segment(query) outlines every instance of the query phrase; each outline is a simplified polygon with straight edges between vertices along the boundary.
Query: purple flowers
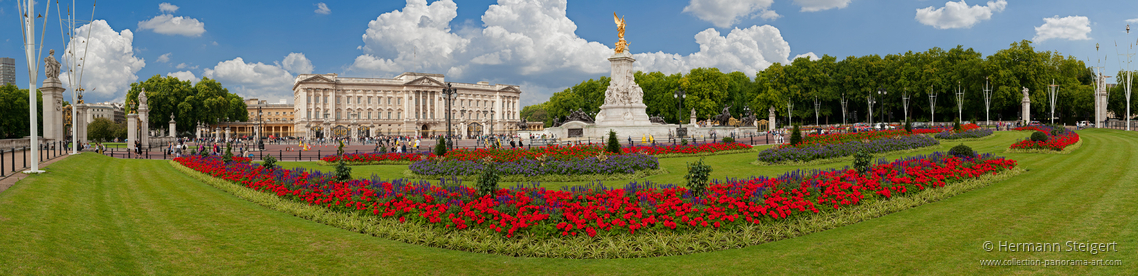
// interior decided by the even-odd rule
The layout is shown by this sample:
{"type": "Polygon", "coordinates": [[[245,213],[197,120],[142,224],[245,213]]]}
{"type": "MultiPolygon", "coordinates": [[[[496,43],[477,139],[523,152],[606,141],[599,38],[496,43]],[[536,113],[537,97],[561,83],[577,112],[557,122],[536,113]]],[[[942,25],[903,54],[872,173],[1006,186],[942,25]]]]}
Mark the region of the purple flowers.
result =
{"type": "MultiPolygon", "coordinates": [[[[544,164],[537,160],[531,159],[521,159],[514,161],[498,162],[490,164],[499,174],[508,175],[523,175],[527,176],[550,175],[612,174],[628,174],[638,171],[659,169],[659,163],[657,157],[638,153],[633,154],[611,155],[601,159],[593,157],[565,160],[547,160],[544,164]]],[[[409,168],[413,173],[423,175],[477,175],[486,165],[478,161],[471,161],[439,159],[419,161],[411,164],[409,168]]]]}
{"type": "Polygon", "coordinates": [[[768,163],[804,162],[822,159],[843,157],[852,155],[858,151],[864,149],[871,153],[878,153],[903,150],[908,150],[941,144],[935,139],[925,135],[907,135],[889,138],[883,138],[866,141],[857,141],[835,144],[811,145],[800,147],[786,147],[772,148],[761,151],[758,155],[758,161],[768,163]]]}

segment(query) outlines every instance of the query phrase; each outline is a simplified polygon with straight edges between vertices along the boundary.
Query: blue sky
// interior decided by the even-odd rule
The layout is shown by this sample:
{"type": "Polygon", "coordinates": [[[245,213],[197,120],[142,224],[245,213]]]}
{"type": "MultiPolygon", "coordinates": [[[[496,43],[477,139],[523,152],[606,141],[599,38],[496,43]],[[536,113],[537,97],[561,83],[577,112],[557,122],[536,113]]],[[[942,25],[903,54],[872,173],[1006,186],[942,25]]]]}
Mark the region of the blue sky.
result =
{"type": "MultiPolygon", "coordinates": [[[[333,73],[354,77],[389,77],[408,71],[446,74],[449,81],[521,84],[523,105],[543,102],[553,93],[584,80],[610,74],[607,59],[617,38],[612,12],[624,16],[628,24],[626,35],[639,70],[677,73],[696,67],[717,67],[724,71],[742,71],[750,75],[774,62],[785,62],[801,55],[830,55],[839,57],[923,51],[931,47],[952,48],[959,44],[988,55],[1022,39],[1034,40],[1036,50],[1052,50],[1096,63],[1095,43],[1100,43],[1108,73],[1120,69],[1114,41],[1122,45],[1138,40],[1138,34],[1128,36],[1124,26],[1132,23],[1138,33],[1138,1],[1004,1],[969,2],[933,1],[792,0],[578,1],[555,0],[265,1],[100,1],[95,9],[96,22],[79,28],[78,34],[92,33],[83,82],[90,102],[121,100],[129,84],[156,75],[173,75],[193,82],[204,76],[217,79],[238,95],[272,100],[291,99],[292,78],[301,73],[333,73]]],[[[0,1],[0,56],[17,59],[17,86],[27,87],[27,76],[15,0],[0,1]]],[[[43,50],[56,49],[58,58],[65,47],[53,1],[43,50]]],[[[79,19],[90,19],[92,1],[76,1],[79,19]]],[[[36,12],[44,13],[45,3],[39,3],[36,12]]]]}

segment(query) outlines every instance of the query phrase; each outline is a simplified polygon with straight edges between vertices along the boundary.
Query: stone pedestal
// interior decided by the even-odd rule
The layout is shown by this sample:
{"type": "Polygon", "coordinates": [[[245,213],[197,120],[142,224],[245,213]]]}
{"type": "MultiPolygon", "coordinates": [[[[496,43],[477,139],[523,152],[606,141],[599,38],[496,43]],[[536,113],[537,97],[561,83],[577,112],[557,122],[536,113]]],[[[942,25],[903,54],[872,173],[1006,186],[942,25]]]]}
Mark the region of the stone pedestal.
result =
{"type": "Polygon", "coordinates": [[[646,107],[643,103],[643,91],[635,82],[632,69],[635,59],[627,52],[615,54],[608,59],[611,64],[611,81],[605,93],[605,100],[596,116],[595,125],[604,127],[619,126],[648,126],[652,125],[646,112],[646,107]]]}
{"type": "Polygon", "coordinates": [[[85,143],[89,142],[87,132],[87,127],[88,123],[87,118],[88,108],[87,104],[77,104],[73,106],[76,112],[74,121],[76,125],[75,129],[76,133],[74,134],[76,143],[85,143]]]}
{"type": "Polygon", "coordinates": [[[141,131],[139,133],[140,136],[139,139],[143,148],[150,148],[149,138],[148,111],[147,105],[145,104],[140,105],[138,109],[138,124],[141,131]]]}
{"type": "Polygon", "coordinates": [[[138,141],[138,114],[129,114],[126,116],[127,124],[127,147],[130,151],[136,149],[135,143],[138,141]]]}
{"type": "Polygon", "coordinates": [[[768,131],[774,131],[776,128],[776,117],[774,108],[773,106],[769,108],[768,129],[768,131]]]}
{"type": "Polygon", "coordinates": [[[176,120],[175,122],[174,117],[172,114],[169,124],[169,137],[176,137],[176,120]]]}
{"type": "Polygon", "coordinates": [[[1028,98],[1024,98],[1021,102],[1022,106],[1022,116],[1025,125],[1030,123],[1031,122],[1030,111],[1030,101],[1028,98]]]}
{"type": "Polygon", "coordinates": [[[55,77],[48,77],[43,83],[43,87],[41,87],[43,106],[42,114],[43,120],[43,131],[42,135],[45,140],[56,141],[63,139],[62,93],[65,89],[63,88],[59,79],[55,77]]]}

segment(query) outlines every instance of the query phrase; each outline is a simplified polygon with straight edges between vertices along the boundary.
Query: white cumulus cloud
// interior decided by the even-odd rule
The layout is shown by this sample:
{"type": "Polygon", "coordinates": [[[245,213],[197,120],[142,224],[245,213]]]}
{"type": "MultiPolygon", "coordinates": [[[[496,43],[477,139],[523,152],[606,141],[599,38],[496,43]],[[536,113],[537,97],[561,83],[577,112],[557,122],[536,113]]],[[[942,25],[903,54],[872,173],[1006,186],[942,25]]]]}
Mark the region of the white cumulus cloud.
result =
{"type": "Polygon", "coordinates": [[[1134,19],[1130,19],[1124,20],[1128,23],[1138,23],[1138,18],[1132,18],[1134,19]]]}
{"type": "MultiPolygon", "coordinates": [[[[96,20],[73,31],[77,38],[67,48],[64,52],[74,52],[77,58],[83,58],[82,66],[84,70],[82,86],[86,89],[85,100],[89,102],[105,101],[125,97],[125,91],[129,89],[129,84],[138,80],[136,73],[145,66],[145,60],[134,56],[133,44],[133,34],[128,28],[116,33],[104,20],[96,20]],[[89,33],[90,39],[86,40],[89,33]]],[[[76,87],[63,69],[60,79],[70,87],[76,87]]],[[[63,58],[64,68],[69,68],[72,60],[63,58]]]]}
{"type": "Polygon", "coordinates": [[[735,28],[725,36],[721,36],[719,32],[711,28],[705,30],[695,35],[695,40],[700,46],[700,51],[686,56],[678,54],[669,54],[661,52],[638,54],[634,55],[637,59],[636,66],[638,70],[653,71],[660,71],[666,73],[686,72],[694,68],[705,67],[716,67],[725,72],[740,71],[750,75],[762,70],[775,62],[788,63],[788,58],[790,51],[790,46],[781,36],[780,30],[772,26],[754,26],[744,29],[735,28]]]}
{"type": "Polygon", "coordinates": [[[709,22],[718,27],[722,28],[726,28],[731,26],[738,22],[741,17],[760,17],[764,19],[771,20],[781,17],[773,10],[769,9],[773,3],[773,0],[692,0],[682,11],[691,13],[700,19],[709,22]]]}
{"type": "Polygon", "coordinates": [[[940,29],[969,28],[981,21],[989,20],[994,12],[1001,12],[1006,8],[1007,4],[1006,0],[989,1],[986,6],[975,5],[970,7],[964,0],[957,2],[947,1],[944,7],[934,9],[932,6],[916,10],[916,18],[920,23],[940,29]]]}
{"type": "Polygon", "coordinates": [[[179,8],[178,6],[168,3],[163,2],[159,4],[160,11],[168,13],[172,13],[176,12],[179,8]]]}
{"type": "Polygon", "coordinates": [[[802,57],[808,58],[806,59],[810,60],[819,60],[819,58],[815,53],[811,52],[807,52],[807,53],[797,55],[792,59],[790,60],[792,61],[802,57]]]}
{"type": "Polygon", "coordinates": [[[181,35],[189,37],[198,37],[205,32],[204,23],[196,19],[187,17],[180,16],[176,17],[170,14],[177,11],[180,7],[167,3],[161,3],[158,8],[165,13],[152,18],[138,23],[139,30],[151,30],[157,33],[169,35],[181,35]]]}
{"type": "Polygon", "coordinates": [[[192,72],[188,71],[177,71],[179,72],[175,72],[167,73],[167,76],[172,76],[179,79],[183,81],[189,81],[192,83],[197,83],[200,79],[193,74],[192,72]]]}
{"type": "Polygon", "coordinates": [[[290,72],[300,74],[309,74],[313,72],[313,67],[311,61],[307,59],[303,53],[291,53],[285,57],[281,63],[281,67],[290,72]]]}
{"type": "Polygon", "coordinates": [[[831,9],[841,9],[847,7],[852,0],[794,0],[794,4],[795,4],[801,7],[801,12],[813,12],[826,10],[831,9]]]}
{"type": "Polygon", "coordinates": [[[317,8],[314,12],[320,14],[324,14],[326,15],[331,13],[331,11],[327,6],[325,3],[321,2],[316,4],[317,8]]]}
{"type": "Polygon", "coordinates": [[[440,0],[428,5],[425,0],[408,0],[404,9],[382,14],[368,23],[368,28],[363,36],[364,45],[359,48],[366,54],[357,57],[352,67],[356,69],[394,72],[399,71],[428,70],[445,70],[452,61],[455,52],[466,47],[470,40],[450,32],[449,22],[457,16],[457,5],[450,0],[440,0]]]}
{"type": "Polygon", "coordinates": [[[225,87],[243,97],[274,98],[292,98],[291,88],[295,77],[281,66],[259,62],[253,63],[247,63],[240,57],[220,62],[212,68],[206,68],[202,76],[217,80],[225,87]]]}
{"type": "Polygon", "coordinates": [[[158,62],[162,62],[164,63],[169,62],[170,58],[170,56],[173,54],[171,53],[167,53],[160,56],[156,59],[158,62]]]}
{"type": "Polygon", "coordinates": [[[1090,22],[1088,18],[1084,16],[1069,16],[1061,18],[1057,16],[1049,18],[1044,18],[1045,23],[1041,26],[1035,27],[1036,33],[1032,40],[1035,42],[1040,42],[1052,39],[1083,40],[1089,40],[1088,33],[1091,32],[1090,22]]]}
{"type": "MultiPolygon", "coordinates": [[[[436,1],[429,5],[423,0],[408,0],[404,9],[382,14],[369,24],[359,48],[362,52],[346,71],[359,75],[389,77],[406,71],[444,73],[449,80],[468,82],[478,81],[522,85],[524,104],[543,101],[554,92],[587,79],[605,75],[611,70],[608,58],[613,54],[612,41],[599,42],[586,40],[576,35],[577,25],[566,17],[566,0],[502,0],[488,8],[482,16],[481,28],[466,28],[454,32],[448,27],[457,14],[457,6],[449,0],[436,1]]],[[[657,53],[636,53],[638,41],[630,41],[630,50],[637,60],[635,69],[644,71],[683,72],[698,67],[717,67],[724,71],[742,71],[751,75],[775,62],[788,62],[790,47],[776,27],[765,25],[734,29],[723,35],[712,27],[693,36],[701,50],[692,54],[657,53]]]]}

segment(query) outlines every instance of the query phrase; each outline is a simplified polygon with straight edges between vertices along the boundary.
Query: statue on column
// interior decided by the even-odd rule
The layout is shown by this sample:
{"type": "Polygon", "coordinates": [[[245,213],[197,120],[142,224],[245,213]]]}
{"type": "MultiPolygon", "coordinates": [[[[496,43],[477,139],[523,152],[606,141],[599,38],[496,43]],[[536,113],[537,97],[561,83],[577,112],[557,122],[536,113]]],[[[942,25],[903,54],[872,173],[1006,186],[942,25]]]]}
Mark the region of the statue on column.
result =
{"type": "Polygon", "coordinates": [[[61,64],[54,58],[54,49],[49,50],[49,57],[44,58],[45,66],[44,64],[45,70],[45,77],[48,79],[57,79],[60,73],[61,64]]]}
{"type": "Polygon", "coordinates": [[[144,90],[140,92],[138,97],[139,101],[139,106],[146,106],[147,104],[147,97],[145,91],[146,90],[144,90]]]}

